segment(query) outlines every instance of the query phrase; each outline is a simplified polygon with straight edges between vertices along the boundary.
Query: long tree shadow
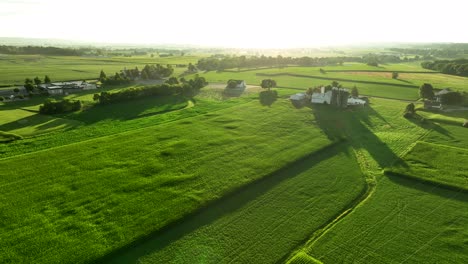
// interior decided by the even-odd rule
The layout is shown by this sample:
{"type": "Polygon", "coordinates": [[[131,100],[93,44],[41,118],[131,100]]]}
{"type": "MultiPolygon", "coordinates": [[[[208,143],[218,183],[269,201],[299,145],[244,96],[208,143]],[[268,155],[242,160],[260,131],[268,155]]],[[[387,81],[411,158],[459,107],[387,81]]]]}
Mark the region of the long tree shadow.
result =
{"type": "Polygon", "coordinates": [[[371,116],[375,116],[388,124],[388,122],[373,109],[369,106],[362,108],[337,109],[326,105],[314,105],[312,108],[317,124],[322,130],[331,140],[342,139],[347,139],[355,149],[359,149],[364,148],[378,164],[382,168],[389,166],[395,161],[400,159],[389,147],[368,128],[368,126],[372,127],[371,116]]]}
{"type": "Polygon", "coordinates": [[[128,245],[94,261],[94,263],[135,263],[142,257],[152,252],[158,251],[162,249],[186,235],[204,226],[209,224],[226,215],[242,207],[251,201],[264,194],[282,182],[298,175],[324,160],[334,156],[338,153],[343,152],[347,152],[346,143],[342,142],[337,142],[318,151],[312,153],[246,186],[242,187],[226,196],[187,216],[181,220],[173,223],[158,231],[152,233],[128,245]]]}

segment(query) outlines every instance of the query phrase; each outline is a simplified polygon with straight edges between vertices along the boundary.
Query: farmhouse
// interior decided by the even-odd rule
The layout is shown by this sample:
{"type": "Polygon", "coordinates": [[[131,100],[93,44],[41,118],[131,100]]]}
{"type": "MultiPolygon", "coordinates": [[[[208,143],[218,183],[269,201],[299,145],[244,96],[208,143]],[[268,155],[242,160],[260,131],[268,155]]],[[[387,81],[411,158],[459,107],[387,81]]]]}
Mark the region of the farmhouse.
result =
{"type": "Polygon", "coordinates": [[[443,99],[442,98],[447,95],[450,94],[455,93],[457,92],[453,91],[449,88],[446,88],[442,90],[438,92],[437,91],[434,95],[434,98],[437,103],[442,103],[443,99]]]}
{"type": "Polygon", "coordinates": [[[85,90],[88,90],[97,89],[97,88],[96,84],[89,83],[84,81],[70,81],[68,82],[56,82],[48,84],[40,84],[38,87],[45,90],[51,95],[57,95],[68,94],[78,92],[85,90]]]}
{"type": "Polygon", "coordinates": [[[321,93],[315,92],[312,94],[311,103],[316,104],[328,104],[337,107],[341,108],[345,108],[348,106],[362,105],[366,105],[366,101],[359,98],[355,98],[350,95],[348,89],[334,87],[330,90],[325,92],[325,87],[321,87],[321,93]]]}

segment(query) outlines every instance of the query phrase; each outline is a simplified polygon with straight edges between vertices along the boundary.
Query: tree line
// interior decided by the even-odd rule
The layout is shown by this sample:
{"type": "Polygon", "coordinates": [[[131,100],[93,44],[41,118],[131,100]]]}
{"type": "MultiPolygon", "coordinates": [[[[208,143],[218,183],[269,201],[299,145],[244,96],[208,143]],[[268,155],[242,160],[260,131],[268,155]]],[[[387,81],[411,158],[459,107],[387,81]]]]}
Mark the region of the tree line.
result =
{"type": "Polygon", "coordinates": [[[313,66],[328,66],[341,65],[346,62],[353,62],[366,63],[372,66],[377,66],[381,63],[396,63],[406,61],[395,55],[381,54],[370,53],[360,57],[349,57],[345,56],[335,57],[284,57],[280,55],[275,57],[271,56],[238,56],[216,55],[206,58],[199,59],[196,65],[198,69],[208,71],[222,71],[226,69],[241,68],[275,67],[283,67],[292,65],[297,66],[304,66],[308,67],[313,66]]]}
{"type": "Polygon", "coordinates": [[[0,53],[6,54],[19,55],[33,55],[37,54],[46,55],[72,56],[79,56],[85,54],[89,49],[80,48],[82,49],[66,48],[53,47],[47,46],[48,47],[38,46],[14,46],[0,45],[0,53]]]}
{"type": "Polygon", "coordinates": [[[455,60],[446,60],[426,61],[421,63],[422,68],[438,71],[447,74],[463,76],[468,76],[468,59],[459,59],[455,60]]]}
{"type": "Polygon", "coordinates": [[[102,92],[99,94],[94,94],[93,99],[101,104],[110,104],[112,103],[133,100],[141,98],[145,98],[151,96],[163,96],[180,95],[188,97],[194,97],[200,89],[207,85],[207,83],[204,77],[195,76],[195,79],[186,80],[182,78],[179,80],[173,80],[173,78],[169,79],[166,83],[158,85],[154,85],[138,87],[134,88],[123,89],[115,92],[102,92]]]}

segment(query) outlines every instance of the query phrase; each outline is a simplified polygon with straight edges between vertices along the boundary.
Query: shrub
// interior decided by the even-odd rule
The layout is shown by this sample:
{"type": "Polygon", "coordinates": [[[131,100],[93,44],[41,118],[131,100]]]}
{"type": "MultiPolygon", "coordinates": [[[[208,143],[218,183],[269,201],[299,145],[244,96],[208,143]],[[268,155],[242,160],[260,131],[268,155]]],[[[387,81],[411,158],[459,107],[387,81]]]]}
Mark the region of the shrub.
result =
{"type": "Polygon", "coordinates": [[[468,120],[465,120],[463,124],[462,125],[463,127],[468,128],[468,120]]]}
{"type": "Polygon", "coordinates": [[[19,99],[24,99],[24,96],[22,95],[17,95],[16,98],[19,99]]]}
{"type": "Polygon", "coordinates": [[[413,117],[413,114],[409,112],[405,112],[403,116],[404,118],[408,119],[413,117]]]}
{"type": "Polygon", "coordinates": [[[392,72],[392,79],[397,79],[399,75],[398,72],[392,72]]]}
{"type": "Polygon", "coordinates": [[[4,101],[6,99],[2,96],[0,96],[0,102],[4,101]]]}
{"type": "Polygon", "coordinates": [[[66,99],[61,101],[57,101],[53,99],[47,99],[44,103],[44,104],[40,106],[39,111],[42,114],[56,114],[70,112],[76,111],[81,109],[82,105],[80,100],[72,100],[66,99]]]}
{"type": "Polygon", "coordinates": [[[260,92],[259,99],[260,97],[260,103],[263,105],[267,106],[271,106],[277,99],[277,91],[273,90],[269,91],[264,91],[260,92]]]}

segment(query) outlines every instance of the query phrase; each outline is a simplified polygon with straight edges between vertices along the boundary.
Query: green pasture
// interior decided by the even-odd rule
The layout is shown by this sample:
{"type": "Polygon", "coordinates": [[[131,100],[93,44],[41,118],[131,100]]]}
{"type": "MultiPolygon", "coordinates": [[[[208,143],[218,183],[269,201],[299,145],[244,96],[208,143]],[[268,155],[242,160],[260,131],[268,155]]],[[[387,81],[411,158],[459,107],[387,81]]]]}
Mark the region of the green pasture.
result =
{"type": "Polygon", "coordinates": [[[307,109],[295,110],[287,100],[277,102],[271,107],[263,107],[256,101],[195,117],[100,138],[24,155],[13,158],[0,160],[0,167],[9,169],[2,172],[0,180],[0,209],[2,222],[0,236],[0,262],[27,262],[68,263],[85,262],[111,252],[141,237],[152,233],[242,186],[266,176],[297,160],[330,144],[330,140],[312,124],[314,118],[307,109]]]}

